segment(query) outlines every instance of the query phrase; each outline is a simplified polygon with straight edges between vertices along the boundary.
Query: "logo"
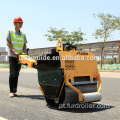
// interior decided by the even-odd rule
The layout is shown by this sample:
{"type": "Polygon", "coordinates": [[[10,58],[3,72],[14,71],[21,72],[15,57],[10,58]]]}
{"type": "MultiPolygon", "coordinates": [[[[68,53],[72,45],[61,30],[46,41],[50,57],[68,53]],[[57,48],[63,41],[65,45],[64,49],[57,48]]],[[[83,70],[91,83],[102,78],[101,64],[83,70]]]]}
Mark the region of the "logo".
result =
{"type": "Polygon", "coordinates": [[[88,55],[88,53],[86,52],[77,52],[77,55],[88,55]]]}

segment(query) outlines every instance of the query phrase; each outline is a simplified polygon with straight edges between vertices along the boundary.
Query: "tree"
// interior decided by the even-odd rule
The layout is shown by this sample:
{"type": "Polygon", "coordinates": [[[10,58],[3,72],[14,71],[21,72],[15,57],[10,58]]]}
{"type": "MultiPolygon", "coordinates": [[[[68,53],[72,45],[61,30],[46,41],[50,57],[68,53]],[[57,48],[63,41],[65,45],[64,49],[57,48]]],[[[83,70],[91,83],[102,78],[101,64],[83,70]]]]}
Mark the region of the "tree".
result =
{"type": "Polygon", "coordinates": [[[96,30],[94,34],[93,32],[93,37],[94,35],[95,39],[101,38],[99,39],[103,39],[103,42],[98,43],[100,44],[101,52],[101,60],[100,65],[102,70],[102,63],[103,57],[104,47],[106,43],[107,40],[109,40],[107,39],[111,37],[113,31],[117,30],[115,29],[120,29],[120,21],[119,23],[120,18],[112,15],[110,14],[106,14],[106,15],[103,13],[98,13],[100,14],[95,15],[97,14],[94,14],[95,17],[99,17],[101,21],[100,22],[100,23],[102,27],[101,28],[96,30]]]}
{"type": "Polygon", "coordinates": [[[75,45],[80,45],[80,42],[85,40],[83,37],[83,35],[86,35],[82,32],[81,31],[80,27],[78,31],[74,31],[70,33],[69,32],[64,29],[66,28],[63,28],[59,30],[55,29],[57,28],[50,27],[49,29],[51,30],[46,30],[51,34],[45,34],[46,37],[48,37],[47,40],[52,41],[57,41],[58,38],[63,38],[61,39],[65,42],[68,42],[75,45]]]}

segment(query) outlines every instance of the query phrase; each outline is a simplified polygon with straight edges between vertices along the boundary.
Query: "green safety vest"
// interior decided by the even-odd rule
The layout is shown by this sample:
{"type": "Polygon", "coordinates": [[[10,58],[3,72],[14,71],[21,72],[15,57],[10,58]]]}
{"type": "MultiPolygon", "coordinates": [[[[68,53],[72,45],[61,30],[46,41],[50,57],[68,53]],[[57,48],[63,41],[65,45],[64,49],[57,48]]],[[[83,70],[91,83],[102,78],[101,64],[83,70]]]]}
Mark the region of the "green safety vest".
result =
{"type": "Polygon", "coordinates": [[[15,34],[15,30],[10,30],[11,38],[11,43],[14,50],[15,48],[15,51],[19,53],[23,53],[23,49],[25,41],[25,37],[24,33],[20,31],[21,32],[21,36],[15,34]]]}

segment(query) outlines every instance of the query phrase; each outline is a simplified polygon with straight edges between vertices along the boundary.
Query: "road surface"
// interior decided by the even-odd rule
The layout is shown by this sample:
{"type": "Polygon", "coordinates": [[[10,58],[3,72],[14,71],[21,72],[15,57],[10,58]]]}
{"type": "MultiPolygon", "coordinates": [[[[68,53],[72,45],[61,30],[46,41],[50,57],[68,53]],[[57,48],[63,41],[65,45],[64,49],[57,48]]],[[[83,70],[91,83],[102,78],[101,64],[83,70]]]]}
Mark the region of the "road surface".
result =
{"type": "Polygon", "coordinates": [[[18,92],[22,94],[24,96],[20,97],[8,98],[9,92],[9,86],[8,81],[9,73],[8,69],[0,69],[0,120],[120,120],[120,73],[109,73],[102,72],[101,74],[102,84],[102,88],[101,92],[102,96],[102,100],[99,102],[94,103],[86,104],[86,106],[82,106],[78,105],[74,106],[74,108],[62,108],[64,109],[52,108],[48,106],[47,106],[43,96],[40,91],[39,88],[37,77],[37,72],[33,70],[26,72],[25,71],[27,70],[22,70],[20,74],[18,88],[18,92]]]}

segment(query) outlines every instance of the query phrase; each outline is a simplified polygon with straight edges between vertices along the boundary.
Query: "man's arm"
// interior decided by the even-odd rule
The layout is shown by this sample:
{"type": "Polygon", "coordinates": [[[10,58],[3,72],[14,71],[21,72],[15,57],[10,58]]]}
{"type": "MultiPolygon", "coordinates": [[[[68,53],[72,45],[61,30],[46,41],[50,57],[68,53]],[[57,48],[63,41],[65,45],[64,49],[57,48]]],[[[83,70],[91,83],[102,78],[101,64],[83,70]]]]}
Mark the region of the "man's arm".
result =
{"type": "Polygon", "coordinates": [[[25,40],[23,50],[23,54],[26,54],[27,56],[27,44],[26,46],[27,42],[27,39],[25,34],[24,33],[25,37],[25,40]]]}
{"type": "Polygon", "coordinates": [[[20,54],[16,52],[13,48],[9,40],[7,40],[7,45],[11,51],[12,51],[16,54],[20,54]]]}
{"type": "Polygon", "coordinates": [[[7,39],[6,43],[7,41],[7,45],[10,50],[15,54],[20,54],[16,52],[13,48],[11,44],[11,40],[10,31],[8,31],[6,41],[7,39]]]}
{"type": "Polygon", "coordinates": [[[26,47],[27,49],[26,43],[24,43],[23,52],[23,54],[27,54],[27,52],[26,47]]]}

